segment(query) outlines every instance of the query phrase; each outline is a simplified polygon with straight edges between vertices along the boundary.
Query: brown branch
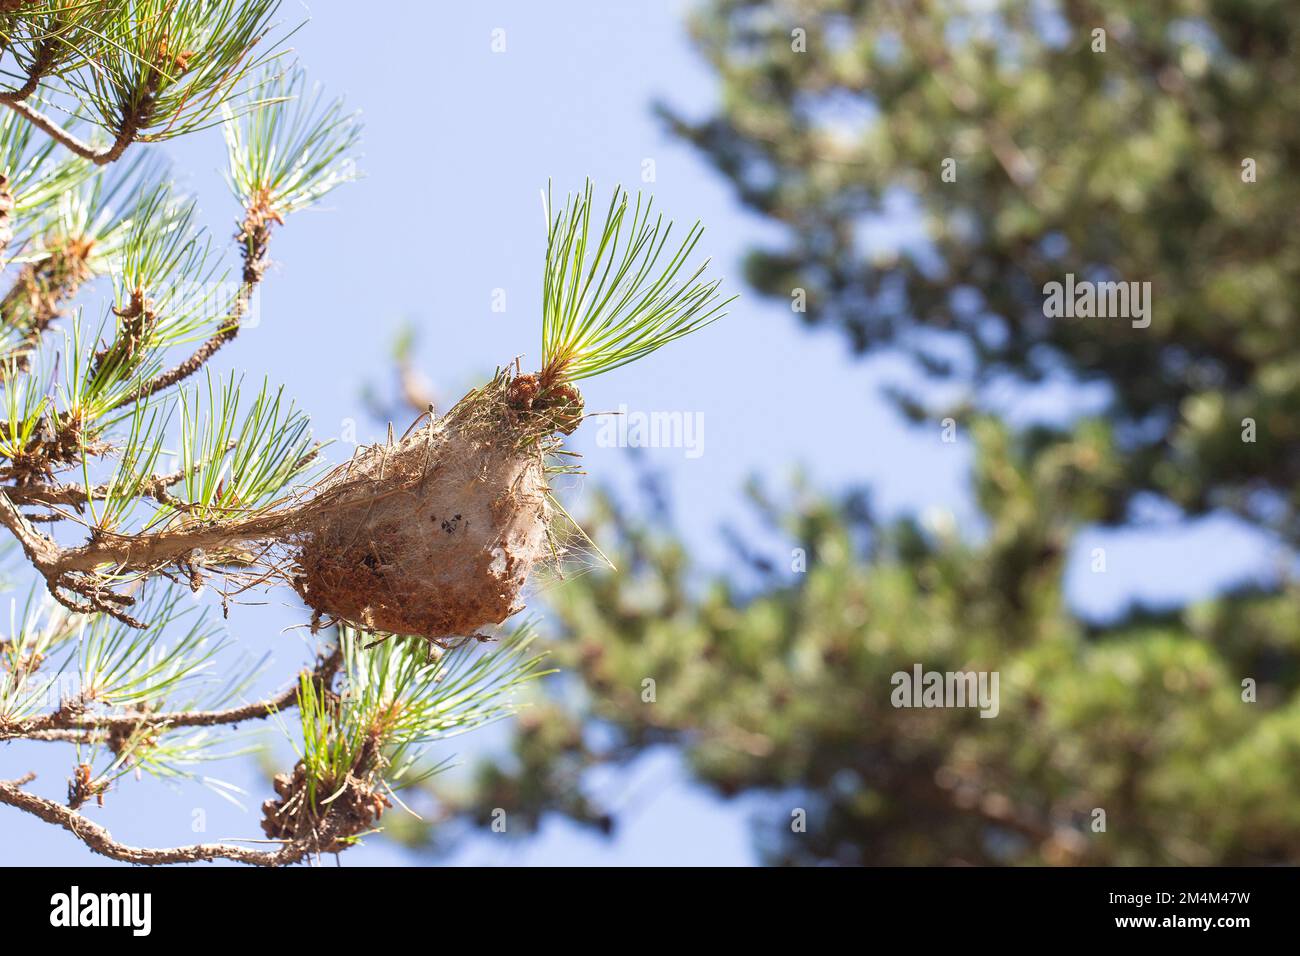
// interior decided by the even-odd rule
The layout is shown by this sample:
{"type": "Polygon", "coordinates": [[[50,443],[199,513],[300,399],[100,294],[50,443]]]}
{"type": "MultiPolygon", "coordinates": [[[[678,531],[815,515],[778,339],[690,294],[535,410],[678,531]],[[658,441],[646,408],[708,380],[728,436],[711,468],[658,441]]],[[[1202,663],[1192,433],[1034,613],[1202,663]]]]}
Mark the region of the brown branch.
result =
{"type": "Polygon", "coordinates": [[[41,77],[32,71],[27,77],[23,85],[11,91],[0,93],[0,102],[9,103],[17,103],[28,99],[36,90],[39,86],[41,77]]]}
{"type": "Polygon", "coordinates": [[[22,783],[33,778],[30,774],[21,781],[0,782],[0,802],[25,811],[49,823],[63,827],[84,843],[91,851],[118,861],[139,864],[165,864],[210,861],[220,859],[260,866],[279,866],[297,863],[318,853],[318,847],[329,846],[339,835],[332,827],[324,826],[317,838],[286,841],[276,850],[256,850],[228,844],[200,844],[170,848],[138,848],[115,841],[106,828],[91,821],[76,811],[48,799],[29,793],[22,789],[22,783]]]}
{"type": "MultiPolygon", "coordinates": [[[[16,505],[59,505],[79,507],[91,501],[106,500],[113,490],[109,484],[100,484],[88,492],[81,485],[63,484],[45,485],[37,484],[0,486],[0,491],[4,491],[16,505]]],[[[210,466],[211,462],[196,462],[187,469],[182,469],[163,475],[155,475],[143,480],[136,496],[152,498],[179,510],[185,510],[187,504],[176,499],[167,491],[170,487],[210,466]]],[[[224,451],[229,452],[237,443],[231,440],[224,451]]]]}
{"type": "MultiPolygon", "coordinates": [[[[164,730],[186,727],[228,725],[265,718],[277,712],[296,706],[301,682],[295,681],[272,697],[248,704],[217,710],[180,712],[111,714],[88,714],[79,706],[67,706],[48,714],[25,721],[7,724],[0,723],[0,739],[57,739],[50,737],[38,738],[34,735],[60,731],[80,731],[130,733],[140,728],[164,730]]],[[[336,647],[330,655],[320,660],[312,671],[306,673],[320,687],[329,688],[342,662],[342,647],[336,647]]]]}
{"type": "Polygon", "coordinates": [[[236,337],[240,328],[239,321],[242,316],[242,298],[236,302],[236,310],[232,310],[232,323],[226,326],[198,347],[191,356],[173,368],[161,374],[122,401],[118,407],[149,397],[184,380],[199,370],[226,344],[236,337]]]}
{"type": "Polygon", "coordinates": [[[115,565],[119,570],[148,571],[188,558],[195,550],[214,552],[264,539],[282,527],[283,519],[277,514],[267,514],[232,525],[215,524],[211,525],[197,524],[151,534],[127,535],[104,533],[80,546],[57,550],[47,566],[56,574],[89,573],[106,564],[115,565]]]}
{"type": "Polygon", "coordinates": [[[20,513],[6,492],[0,491],[0,523],[9,529],[22,547],[29,561],[39,569],[53,566],[53,562],[58,559],[59,549],[50,539],[38,532],[28,519],[20,513]]]}
{"type": "MultiPolygon", "coordinates": [[[[21,789],[36,776],[30,773],[16,781],[0,783],[0,802],[17,808],[70,831],[92,851],[119,861],[141,864],[166,864],[226,859],[251,865],[278,866],[296,863],[321,852],[335,851],[357,833],[356,816],[330,806],[311,833],[286,840],[275,850],[256,850],[228,844],[205,844],[159,849],[131,847],[114,840],[108,830],[82,816],[75,810],[21,789]]],[[[185,726],[208,726],[260,719],[297,704],[300,683],[293,684],[271,698],[254,704],[220,710],[179,713],[90,716],[68,707],[65,718],[58,713],[26,723],[18,737],[41,740],[81,740],[85,734],[132,733],[142,726],[159,730],[185,726]]],[[[338,646],[310,672],[310,679],[328,689],[342,662],[342,648],[338,646]]],[[[0,740],[8,736],[8,730],[0,730],[0,740]]]]}
{"type": "Polygon", "coordinates": [[[74,730],[44,730],[22,735],[21,739],[29,741],[61,742],[70,743],[91,744],[100,742],[107,736],[88,731],[74,730]]]}
{"type": "MultiPolygon", "coordinates": [[[[111,164],[120,158],[152,118],[156,96],[162,80],[162,73],[155,67],[150,72],[138,101],[120,120],[116,137],[110,147],[100,148],[82,140],[44,113],[24,102],[34,88],[21,97],[13,96],[0,97],[2,103],[75,154],[100,166],[111,164]]],[[[28,88],[25,84],[17,93],[28,88]]]]}
{"type": "Polygon", "coordinates": [[[95,578],[75,573],[81,569],[71,569],[59,566],[62,558],[66,553],[49,538],[37,531],[30,521],[16,507],[6,493],[0,490],[0,525],[6,526],[19,542],[30,563],[46,580],[49,592],[64,607],[76,613],[105,613],[135,628],[143,629],[145,625],[124,612],[123,608],[134,604],[134,599],[106,591],[95,578]],[[66,588],[86,598],[84,602],[75,601],[62,593],[61,588],[66,588]]]}
{"type": "Polygon", "coordinates": [[[0,102],[9,103],[17,103],[27,100],[37,91],[41,82],[49,72],[55,63],[59,40],[54,36],[49,36],[40,42],[36,47],[27,76],[22,86],[0,94],[0,102]]]}

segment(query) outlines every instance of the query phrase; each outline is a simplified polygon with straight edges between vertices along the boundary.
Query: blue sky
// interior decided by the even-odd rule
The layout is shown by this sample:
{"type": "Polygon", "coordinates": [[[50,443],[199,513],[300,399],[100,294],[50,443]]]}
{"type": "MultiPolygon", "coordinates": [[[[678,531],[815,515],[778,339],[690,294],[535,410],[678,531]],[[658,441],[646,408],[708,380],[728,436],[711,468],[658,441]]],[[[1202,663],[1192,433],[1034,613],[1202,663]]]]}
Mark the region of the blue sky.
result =
{"type": "MultiPolygon", "coordinates": [[[[589,175],[603,192],[618,182],[636,188],[647,160],[654,162],[656,203],[677,219],[702,219],[709,228],[701,245],[742,296],[729,317],[693,338],[584,386],[587,408],[692,412],[704,420],[703,455],[688,458],[681,449],[647,449],[646,461],[666,476],[682,531],[706,568],[726,567],[719,529],[725,522],[749,528],[738,490],[758,472],[774,487],[798,469],[827,491],[867,483],[882,511],[949,509],[973,531],[965,489],[968,449],[940,442],[939,427],[906,425],[877,393],[881,385],[908,373],[890,356],[852,362],[838,337],[801,330],[788,308],[743,293],[739,255],[771,229],[736,206],[722,180],[688,148],[670,139],[649,110],[656,98],[700,116],[717,100],[711,75],[689,47],[678,2],[399,3],[362,16],[322,2],[301,9],[313,19],[292,41],[312,77],[365,113],[364,179],[333,194],[321,209],[298,214],[275,236],[258,325],[221,353],[213,368],[272,378],[311,413],[318,438],[341,438],[353,424],[361,442],[382,437],[361,401],[362,387],[385,376],[392,339],[405,320],[420,330],[419,366],[445,404],[516,354],[537,365],[543,222],[539,191],[551,177],[557,192],[579,188],[589,175]],[[506,52],[491,51],[495,29],[504,30],[506,52]],[[491,310],[496,290],[505,290],[505,312],[491,310]]],[[[748,804],[724,804],[686,783],[672,755],[661,752],[618,781],[600,781],[637,807],[617,839],[604,841],[556,823],[528,847],[486,838],[466,848],[456,860],[479,863],[749,863],[748,804]]],[[[1133,533],[1084,536],[1077,554],[1103,543],[1110,549],[1107,575],[1091,574],[1080,560],[1068,572],[1069,592],[1076,605],[1094,615],[1111,615],[1135,598],[1169,603],[1272,570],[1272,557],[1259,541],[1224,518],[1189,527],[1167,516],[1133,533]]],[[[266,783],[250,765],[236,760],[215,772],[251,791],[243,813],[196,787],[124,782],[93,815],[123,841],[159,845],[255,834],[266,783]]],[[[275,675],[290,675],[308,655],[301,631],[283,631],[305,619],[292,594],[273,591],[264,606],[235,607],[228,624],[233,642],[249,654],[275,653],[275,675]]],[[[224,154],[219,134],[210,132],[166,146],[181,184],[195,192],[216,239],[232,233],[236,211],[219,176],[224,154]]],[[[96,862],[71,836],[11,811],[0,813],[0,859],[53,863],[96,862]]],[[[58,797],[70,767],[66,752],[28,742],[1,750],[3,776],[38,770],[37,790],[58,797]]],[[[574,437],[594,481],[629,487],[626,452],[598,446],[589,427],[574,437]]],[[[401,863],[411,858],[377,840],[344,856],[344,864],[401,863]]],[[[462,757],[501,738],[491,731],[454,742],[462,757]]],[[[900,238],[915,234],[915,223],[894,222],[900,238]]],[[[1049,400],[1048,414],[1068,406],[1066,395],[1049,400]]],[[[292,1],[283,10],[290,21],[301,15],[292,1]]],[[[568,497],[580,511],[581,488],[568,497]]]]}

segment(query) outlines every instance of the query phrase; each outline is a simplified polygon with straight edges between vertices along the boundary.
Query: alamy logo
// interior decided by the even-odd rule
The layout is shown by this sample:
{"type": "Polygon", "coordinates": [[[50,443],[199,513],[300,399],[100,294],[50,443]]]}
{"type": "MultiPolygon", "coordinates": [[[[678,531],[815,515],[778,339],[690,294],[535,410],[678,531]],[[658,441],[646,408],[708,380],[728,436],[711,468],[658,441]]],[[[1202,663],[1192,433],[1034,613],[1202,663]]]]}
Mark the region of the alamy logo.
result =
{"type": "Polygon", "coordinates": [[[55,927],[130,927],[136,937],[147,936],[151,933],[151,893],[81,893],[75,884],[68,893],[59,893],[51,896],[50,924],[55,927]]]}
{"type": "Polygon", "coordinates": [[[684,448],[686,459],[700,458],[704,451],[704,429],[703,414],[698,412],[629,411],[627,404],[620,404],[617,414],[608,414],[602,418],[596,437],[597,446],[603,448],[684,448]]]}
{"type": "Polygon", "coordinates": [[[1054,281],[1045,284],[1042,291],[1045,297],[1043,308],[1044,315],[1049,318],[1129,318],[1133,328],[1147,328],[1151,322],[1151,282],[1100,281],[1076,280],[1073,273],[1067,273],[1064,283],[1054,281]]]}
{"type": "Polygon", "coordinates": [[[1000,672],[924,672],[921,664],[915,664],[911,673],[904,671],[895,672],[890,679],[894,689],[891,694],[891,703],[896,708],[954,708],[979,707],[981,718],[995,718],[1000,711],[999,690],[1000,672]]]}

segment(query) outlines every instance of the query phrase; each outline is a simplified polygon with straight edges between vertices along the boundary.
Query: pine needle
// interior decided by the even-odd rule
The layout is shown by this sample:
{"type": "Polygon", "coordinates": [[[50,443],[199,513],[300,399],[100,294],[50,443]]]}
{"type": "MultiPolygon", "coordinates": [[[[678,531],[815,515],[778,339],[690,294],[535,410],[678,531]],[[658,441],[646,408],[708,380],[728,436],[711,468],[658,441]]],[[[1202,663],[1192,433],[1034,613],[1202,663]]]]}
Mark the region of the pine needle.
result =
{"type": "Polygon", "coordinates": [[[592,230],[593,187],[589,179],[582,194],[569,195],[564,208],[553,217],[549,184],[543,198],[548,230],[543,296],[543,382],[580,380],[626,365],[720,318],[733,298],[719,302],[720,279],[702,280],[711,260],[706,259],[684,279],[679,279],[704,230],[698,220],[675,249],[669,243],[674,224],[653,211],[653,199],[637,194],[633,205],[628,192],[616,186],[599,232],[592,230]]]}

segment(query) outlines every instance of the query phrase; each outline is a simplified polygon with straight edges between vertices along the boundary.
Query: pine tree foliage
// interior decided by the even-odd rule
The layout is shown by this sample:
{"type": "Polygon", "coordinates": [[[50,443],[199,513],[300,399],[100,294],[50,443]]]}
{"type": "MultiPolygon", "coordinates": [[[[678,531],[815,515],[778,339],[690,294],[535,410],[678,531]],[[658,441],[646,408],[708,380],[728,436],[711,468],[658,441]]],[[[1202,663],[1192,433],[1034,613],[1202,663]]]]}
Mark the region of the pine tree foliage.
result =
{"type": "Polygon", "coordinates": [[[669,243],[674,223],[653,212],[653,200],[638,193],[630,210],[627,191],[615,189],[598,234],[592,230],[593,186],[588,182],[582,195],[570,196],[564,208],[552,216],[549,189],[545,205],[548,229],[543,298],[542,380],[563,379],[575,381],[626,365],[721,318],[732,299],[719,302],[720,278],[701,281],[710,264],[706,258],[686,279],[678,278],[704,232],[698,220],[675,249],[669,243]]]}
{"type": "Polygon", "coordinates": [[[542,673],[526,626],[489,651],[341,629],[318,643],[315,663],[268,698],[253,693],[266,677],[264,664],[243,666],[216,619],[184,596],[210,582],[225,590],[256,562],[251,549],[205,553],[204,538],[293,494],[320,457],[307,417],[277,386],[220,373],[208,364],[240,333],[266,271],[273,236],[292,216],[356,177],[359,118],[311,86],[283,43],[293,30],[277,0],[37,0],[0,4],[0,246],[7,289],[0,292],[0,522],[16,543],[7,578],[36,577],[0,639],[0,741],[29,740],[69,749],[71,765],[66,801],[34,793],[30,776],[0,782],[0,802],[64,828],[96,852],[131,863],[163,863],[223,859],[278,866],[345,849],[377,829],[399,790],[439,768],[424,758],[429,745],[514,712],[518,687],[542,673]],[[234,799],[234,788],[204,771],[210,761],[244,752],[249,741],[231,728],[260,721],[280,726],[299,758],[264,807],[263,829],[275,844],[268,849],[221,843],[148,850],[124,845],[84,814],[87,805],[125,798],[133,776],[195,779],[234,799]],[[164,161],[147,146],[219,125],[225,132],[237,226],[234,248],[210,234],[192,198],[176,189],[164,161]],[[159,557],[156,549],[179,535],[186,544],[159,557]]]}

